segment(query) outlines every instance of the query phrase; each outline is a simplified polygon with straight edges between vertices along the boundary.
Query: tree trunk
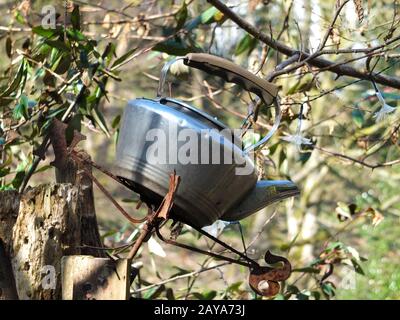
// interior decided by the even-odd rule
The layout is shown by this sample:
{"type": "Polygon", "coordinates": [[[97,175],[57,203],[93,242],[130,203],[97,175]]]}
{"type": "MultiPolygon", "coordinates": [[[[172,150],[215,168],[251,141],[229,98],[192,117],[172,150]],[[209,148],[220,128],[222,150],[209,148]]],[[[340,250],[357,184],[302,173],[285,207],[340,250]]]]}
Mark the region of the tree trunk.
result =
{"type": "Polygon", "coordinates": [[[18,299],[16,290],[14,277],[12,271],[9,254],[12,236],[12,230],[17,218],[19,207],[19,195],[17,191],[4,191],[0,193],[0,299],[3,300],[18,299]]]}
{"type": "Polygon", "coordinates": [[[80,215],[77,209],[78,197],[78,189],[70,184],[49,184],[39,186],[28,190],[21,196],[18,215],[13,229],[10,253],[12,267],[19,299],[42,299],[49,300],[61,298],[61,258],[66,255],[80,254],[81,235],[80,215]]]}
{"type": "MultiPolygon", "coordinates": [[[[85,174],[83,169],[91,172],[91,166],[86,164],[76,163],[69,158],[68,164],[63,171],[56,169],[56,181],[60,183],[70,183],[78,187],[78,195],[77,210],[81,219],[81,232],[80,236],[83,248],[81,249],[81,253],[85,255],[91,255],[95,257],[107,257],[104,250],[95,249],[98,247],[103,247],[99,233],[95,209],[93,190],[93,184],[90,178],[85,174]]],[[[81,157],[82,155],[85,159],[90,160],[90,156],[84,152],[80,152],[81,157]]]]}
{"type": "MultiPolygon", "coordinates": [[[[97,224],[94,202],[92,180],[85,174],[83,169],[91,171],[90,165],[76,163],[69,159],[68,167],[63,171],[56,170],[57,181],[68,183],[47,184],[28,189],[22,195],[15,191],[8,191],[0,192],[0,299],[44,299],[48,300],[61,299],[62,295],[61,284],[61,268],[62,258],[66,256],[82,255],[89,255],[99,258],[107,257],[105,251],[97,248],[102,246],[97,224]]],[[[83,156],[90,157],[82,153],[83,156]]]]}
{"type": "Polygon", "coordinates": [[[0,238],[0,300],[14,300],[18,299],[15,283],[9,258],[6,252],[5,246],[2,240],[0,238]]]}

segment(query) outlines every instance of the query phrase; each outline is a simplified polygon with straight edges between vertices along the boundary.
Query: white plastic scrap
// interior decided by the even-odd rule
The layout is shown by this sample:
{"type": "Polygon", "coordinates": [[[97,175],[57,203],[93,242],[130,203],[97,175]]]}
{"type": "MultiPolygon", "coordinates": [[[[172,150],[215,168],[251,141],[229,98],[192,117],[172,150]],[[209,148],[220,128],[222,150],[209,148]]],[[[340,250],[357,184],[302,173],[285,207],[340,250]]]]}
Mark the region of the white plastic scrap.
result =
{"type": "Polygon", "coordinates": [[[202,230],[203,230],[208,233],[215,237],[218,237],[222,232],[225,228],[226,226],[230,224],[230,222],[219,220],[218,220],[213,223],[213,224],[202,228],[202,230]]]}
{"type": "Polygon", "coordinates": [[[283,137],[281,137],[281,139],[294,144],[300,149],[301,144],[310,145],[312,144],[311,140],[302,136],[301,133],[297,133],[294,135],[290,135],[283,137]]]}
{"type": "Polygon", "coordinates": [[[149,251],[154,254],[161,257],[165,258],[166,257],[166,253],[165,252],[159,243],[152,237],[147,241],[149,251]]]}
{"type": "Polygon", "coordinates": [[[282,140],[286,141],[295,145],[300,152],[301,149],[301,145],[312,145],[312,144],[311,140],[302,136],[301,131],[302,118],[300,116],[298,119],[298,125],[296,131],[297,132],[293,135],[288,135],[284,137],[281,137],[282,140]]]}
{"type": "Polygon", "coordinates": [[[377,120],[375,121],[378,122],[385,120],[389,114],[395,111],[395,108],[387,104],[384,99],[380,91],[376,90],[378,91],[375,91],[375,95],[376,95],[381,105],[381,107],[378,112],[375,113],[373,117],[377,120]]]}

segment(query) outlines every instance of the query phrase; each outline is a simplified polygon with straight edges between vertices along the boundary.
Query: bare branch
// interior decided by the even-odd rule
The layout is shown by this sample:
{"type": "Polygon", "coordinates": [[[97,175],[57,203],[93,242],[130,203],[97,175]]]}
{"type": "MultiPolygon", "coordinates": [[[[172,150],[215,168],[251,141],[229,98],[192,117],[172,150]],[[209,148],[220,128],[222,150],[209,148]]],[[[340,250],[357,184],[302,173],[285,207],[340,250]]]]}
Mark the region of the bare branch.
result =
{"type": "MultiPolygon", "coordinates": [[[[361,71],[353,67],[346,65],[338,65],[328,60],[324,59],[318,56],[323,54],[322,50],[318,55],[309,60],[308,63],[313,66],[319,68],[323,68],[328,71],[335,73],[339,76],[347,76],[370,81],[372,78],[376,83],[395,88],[400,89],[400,78],[380,74],[361,71]]],[[[268,35],[260,31],[255,27],[239,16],[219,0],[206,0],[223,13],[227,17],[237,24],[240,27],[250,34],[255,38],[268,45],[274,49],[290,57],[299,52],[302,60],[307,59],[311,54],[294,49],[279,41],[274,40],[268,35]]]]}

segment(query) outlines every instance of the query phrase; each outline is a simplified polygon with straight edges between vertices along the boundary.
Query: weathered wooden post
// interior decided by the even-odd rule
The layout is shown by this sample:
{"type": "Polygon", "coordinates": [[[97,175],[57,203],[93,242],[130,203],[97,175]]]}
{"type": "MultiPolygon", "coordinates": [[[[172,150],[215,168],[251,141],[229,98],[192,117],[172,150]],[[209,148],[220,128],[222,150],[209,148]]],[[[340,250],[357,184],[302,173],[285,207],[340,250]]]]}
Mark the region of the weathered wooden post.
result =
{"type": "Polygon", "coordinates": [[[15,191],[0,192],[0,237],[3,243],[3,251],[0,268],[4,275],[0,285],[2,290],[11,291],[4,287],[12,285],[14,280],[17,295],[19,299],[61,299],[61,258],[65,255],[79,253],[81,241],[80,236],[80,219],[77,210],[77,188],[69,184],[45,184],[26,190],[22,195],[15,191]],[[7,262],[10,263],[11,268],[7,267],[7,262]]]}

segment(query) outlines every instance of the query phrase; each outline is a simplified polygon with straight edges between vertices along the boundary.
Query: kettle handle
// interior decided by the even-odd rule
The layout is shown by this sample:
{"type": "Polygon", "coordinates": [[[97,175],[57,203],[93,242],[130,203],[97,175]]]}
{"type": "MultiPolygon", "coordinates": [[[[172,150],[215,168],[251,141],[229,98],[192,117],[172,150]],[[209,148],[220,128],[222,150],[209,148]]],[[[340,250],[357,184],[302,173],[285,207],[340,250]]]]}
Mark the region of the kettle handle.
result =
{"type": "Polygon", "coordinates": [[[202,70],[206,72],[220,77],[229,82],[235,83],[260,97],[266,105],[270,105],[272,103],[278,92],[278,87],[271,83],[257,76],[245,69],[226,59],[213,55],[202,53],[190,53],[183,57],[183,61],[185,65],[202,70]]]}
{"type": "Polygon", "coordinates": [[[275,108],[275,120],[274,124],[268,133],[261,140],[245,149],[243,153],[248,153],[261,147],[269,140],[278,128],[281,120],[281,113],[278,96],[277,97],[278,87],[271,83],[253,74],[247,70],[237,65],[230,61],[220,57],[203,53],[190,53],[183,57],[178,57],[166,63],[162,70],[158,89],[157,96],[162,96],[166,73],[168,72],[170,66],[178,60],[182,60],[185,65],[202,70],[206,72],[220,77],[229,82],[235,83],[249,91],[256,94],[266,105],[274,104],[275,108]]]}

